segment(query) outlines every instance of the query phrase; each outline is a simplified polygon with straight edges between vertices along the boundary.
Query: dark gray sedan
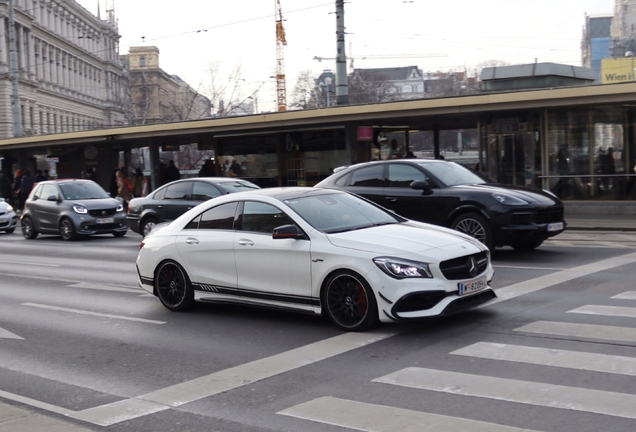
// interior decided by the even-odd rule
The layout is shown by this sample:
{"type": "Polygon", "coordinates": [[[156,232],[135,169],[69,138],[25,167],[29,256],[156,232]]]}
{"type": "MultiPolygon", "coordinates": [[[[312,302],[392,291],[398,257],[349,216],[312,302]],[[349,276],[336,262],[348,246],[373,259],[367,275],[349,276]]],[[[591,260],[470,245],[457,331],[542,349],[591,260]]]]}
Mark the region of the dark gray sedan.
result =
{"type": "Polygon", "coordinates": [[[28,239],[34,239],[40,234],[58,234],[65,240],[72,240],[85,236],[97,234],[112,234],[116,237],[121,237],[125,235],[128,229],[124,207],[117,199],[113,198],[100,186],[91,180],[77,179],[65,179],[46,181],[38,183],[31,192],[25,204],[25,209],[21,217],[21,227],[23,236],[28,239]]]}
{"type": "Polygon", "coordinates": [[[130,229],[145,237],[156,224],[174,220],[190,209],[207,200],[226,194],[250,190],[260,189],[258,186],[246,180],[228,177],[202,177],[174,181],[159,188],[145,197],[131,199],[128,205],[127,221],[130,229]]]}

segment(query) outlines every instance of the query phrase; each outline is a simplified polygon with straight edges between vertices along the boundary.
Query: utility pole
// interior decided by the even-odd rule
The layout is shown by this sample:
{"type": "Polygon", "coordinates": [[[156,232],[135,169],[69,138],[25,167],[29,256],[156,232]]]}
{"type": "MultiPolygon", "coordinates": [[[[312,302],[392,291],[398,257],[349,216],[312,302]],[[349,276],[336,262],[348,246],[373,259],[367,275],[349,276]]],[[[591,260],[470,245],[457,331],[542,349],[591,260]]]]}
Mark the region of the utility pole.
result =
{"type": "Polygon", "coordinates": [[[348,105],[348,83],[346,69],[345,37],[344,14],[344,0],[336,0],[337,38],[336,76],[336,101],[337,105],[348,105]]]}
{"type": "Polygon", "coordinates": [[[21,111],[18,88],[19,80],[18,72],[17,51],[15,32],[14,7],[14,0],[9,0],[9,33],[10,65],[10,79],[12,86],[12,93],[11,100],[13,119],[13,131],[14,137],[21,137],[22,135],[21,111]]]}

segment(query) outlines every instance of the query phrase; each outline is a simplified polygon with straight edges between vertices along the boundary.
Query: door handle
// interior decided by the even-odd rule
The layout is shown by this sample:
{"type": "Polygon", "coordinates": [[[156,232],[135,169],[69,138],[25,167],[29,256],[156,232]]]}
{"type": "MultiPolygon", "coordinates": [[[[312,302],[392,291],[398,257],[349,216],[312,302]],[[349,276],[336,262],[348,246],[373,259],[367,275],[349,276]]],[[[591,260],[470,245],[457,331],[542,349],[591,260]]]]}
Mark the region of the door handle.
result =
{"type": "Polygon", "coordinates": [[[386,200],[390,202],[396,202],[397,200],[397,198],[395,197],[385,197],[386,200]]]}
{"type": "Polygon", "coordinates": [[[238,243],[242,246],[252,246],[254,245],[253,241],[246,239],[240,239],[238,243]]]}
{"type": "Polygon", "coordinates": [[[198,239],[190,237],[186,238],[186,243],[189,244],[199,244],[199,243],[198,239]]]}

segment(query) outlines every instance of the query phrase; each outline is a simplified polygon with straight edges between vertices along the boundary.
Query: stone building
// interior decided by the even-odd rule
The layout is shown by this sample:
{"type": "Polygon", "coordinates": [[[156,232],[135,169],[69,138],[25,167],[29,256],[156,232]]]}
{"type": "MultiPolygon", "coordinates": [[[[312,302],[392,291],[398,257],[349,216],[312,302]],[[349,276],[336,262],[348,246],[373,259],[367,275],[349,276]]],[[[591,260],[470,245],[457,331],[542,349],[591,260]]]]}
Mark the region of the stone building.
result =
{"type": "Polygon", "coordinates": [[[123,63],[128,67],[130,78],[130,92],[132,104],[132,114],[133,124],[139,125],[201,119],[210,117],[211,109],[210,100],[196,91],[176,75],[170,75],[159,67],[159,49],[154,46],[145,46],[143,47],[130,47],[128,55],[122,56],[123,63]]]}
{"type": "MultiPolygon", "coordinates": [[[[128,124],[126,94],[128,85],[125,71],[119,59],[119,35],[116,20],[112,11],[105,20],[93,15],[73,0],[14,0],[15,39],[17,59],[18,89],[23,136],[49,134],[115,127],[128,124]]],[[[0,138],[14,137],[13,125],[12,92],[10,56],[9,1],[0,2],[0,119],[0,138]]]]}

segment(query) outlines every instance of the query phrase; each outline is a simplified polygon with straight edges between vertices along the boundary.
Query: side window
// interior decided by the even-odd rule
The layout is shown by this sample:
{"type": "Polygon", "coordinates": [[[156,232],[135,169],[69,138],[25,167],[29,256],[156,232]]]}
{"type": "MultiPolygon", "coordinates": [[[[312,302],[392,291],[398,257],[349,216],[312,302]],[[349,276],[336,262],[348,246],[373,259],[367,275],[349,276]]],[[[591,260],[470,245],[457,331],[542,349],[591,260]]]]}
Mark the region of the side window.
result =
{"type": "Polygon", "coordinates": [[[155,192],[152,198],[156,200],[163,200],[166,192],[166,189],[168,188],[164,187],[155,192]]]}
{"type": "Polygon", "coordinates": [[[207,201],[207,200],[221,195],[220,191],[213,185],[209,183],[203,182],[193,182],[193,187],[192,196],[191,200],[196,201],[207,201]]]}
{"type": "Polygon", "coordinates": [[[198,216],[185,227],[185,229],[192,229],[227,230],[234,230],[233,226],[238,203],[227,203],[212,208],[198,216]]]}
{"type": "Polygon", "coordinates": [[[383,175],[384,165],[382,164],[378,164],[359,169],[353,172],[351,178],[351,186],[376,187],[384,187],[383,175]]]}
{"type": "Polygon", "coordinates": [[[339,178],[335,181],[335,185],[340,186],[345,186],[349,185],[351,176],[350,173],[339,178]]]}
{"type": "Polygon", "coordinates": [[[43,188],[43,185],[37,185],[33,190],[30,197],[31,198],[37,197],[38,198],[42,198],[42,196],[41,192],[43,188]]]}
{"type": "Polygon", "coordinates": [[[247,201],[244,205],[244,209],[242,217],[242,230],[267,234],[271,235],[274,228],[284,225],[290,224],[294,224],[293,220],[285,213],[276,207],[265,203],[247,201]]]}
{"type": "Polygon", "coordinates": [[[408,188],[413,181],[418,180],[429,180],[427,176],[424,173],[413,166],[401,163],[393,163],[388,165],[388,187],[399,188],[408,188]]]}
{"type": "Polygon", "coordinates": [[[192,182],[180,182],[175,184],[174,184],[167,187],[164,197],[167,201],[169,199],[178,200],[184,200],[188,199],[192,186],[192,182]]]}
{"type": "Polygon", "coordinates": [[[59,196],[58,192],[57,187],[52,184],[46,184],[44,185],[43,185],[40,191],[35,193],[39,196],[39,198],[46,200],[51,196],[59,196]]]}

